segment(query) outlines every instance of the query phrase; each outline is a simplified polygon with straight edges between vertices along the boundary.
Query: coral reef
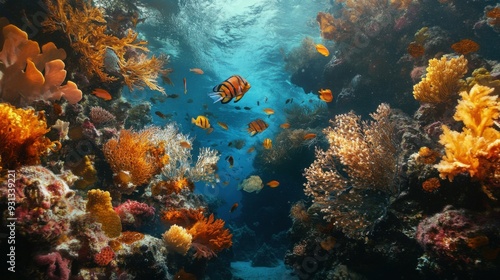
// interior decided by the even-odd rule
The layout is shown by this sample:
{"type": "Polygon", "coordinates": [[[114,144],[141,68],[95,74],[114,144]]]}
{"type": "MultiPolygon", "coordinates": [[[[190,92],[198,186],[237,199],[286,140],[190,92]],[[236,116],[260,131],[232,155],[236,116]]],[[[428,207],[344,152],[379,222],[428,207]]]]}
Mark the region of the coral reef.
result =
{"type": "Polygon", "coordinates": [[[65,280],[69,279],[70,275],[70,261],[62,257],[59,252],[54,252],[44,255],[37,255],[34,259],[36,263],[42,266],[47,266],[48,264],[46,275],[50,280],[65,280]]]}
{"type": "Polygon", "coordinates": [[[123,226],[132,226],[137,229],[147,222],[152,220],[155,214],[155,208],[145,203],[140,202],[136,201],[128,200],[113,209],[120,216],[121,222],[123,226]]]}
{"type": "Polygon", "coordinates": [[[225,221],[219,219],[215,220],[213,213],[207,218],[205,218],[196,222],[188,231],[193,237],[192,242],[192,246],[196,251],[194,255],[195,258],[204,258],[209,259],[216,256],[217,253],[232,246],[232,235],[229,230],[224,228],[225,221]]]}
{"type": "Polygon", "coordinates": [[[184,228],[180,226],[176,225],[172,225],[163,235],[163,240],[165,241],[167,248],[168,248],[182,255],[186,255],[192,244],[193,236],[184,228]]]}

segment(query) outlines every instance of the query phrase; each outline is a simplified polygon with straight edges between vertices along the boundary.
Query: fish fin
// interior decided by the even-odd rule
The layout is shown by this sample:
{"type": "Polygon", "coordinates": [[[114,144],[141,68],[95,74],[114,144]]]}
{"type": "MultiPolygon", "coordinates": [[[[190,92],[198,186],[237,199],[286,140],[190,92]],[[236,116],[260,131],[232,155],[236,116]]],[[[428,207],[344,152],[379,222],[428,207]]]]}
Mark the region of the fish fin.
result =
{"type": "Polygon", "coordinates": [[[193,117],[191,120],[192,123],[196,123],[196,121],[193,117]]]}
{"type": "Polygon", "coordinates": [[[230,97],[225,97],[227,98],[222,98],[222,99],[221,103],[224,104],[228,103],[232,98],[230,97]]]}
{"type": "Polygon", "coordinates": [[[208,93],[209,97],[213,100],[214,100],[214,103],[216,103],[222,100],[223,100],[223,98],[219,92],[214,92],[212,93],[208,93]]]}
{"type": "Polygon", "coordinates": [[[235,102],[234,100],[235,103],[239,101],[244,95],[245,94],[239,94],[241,95],[237,95],[235,98],[235,102]]]}

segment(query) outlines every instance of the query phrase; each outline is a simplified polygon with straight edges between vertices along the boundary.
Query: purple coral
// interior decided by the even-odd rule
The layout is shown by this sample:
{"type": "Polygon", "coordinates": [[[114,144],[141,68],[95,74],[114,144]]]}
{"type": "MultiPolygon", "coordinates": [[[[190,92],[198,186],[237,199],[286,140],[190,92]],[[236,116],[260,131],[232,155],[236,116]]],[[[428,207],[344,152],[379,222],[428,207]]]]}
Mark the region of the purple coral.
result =
{"type": "Polygon", "coordinates": [[[143,203],[136,201],[131,200],[127,200],[127,201],[123,203],[115,208],[116,213],[120,216],[123,225],[128,225],[132,226],[136,228],[140,227],[145,221],[151,220],[155,213],[155,208],[143,203]]]}
{"type": "Polygon", "coordinates": [[[59,252],[54,252],[46,255],[38,255],[34,258],[36,263],[43,266],[48,265],[46,274],[48,279],[55,280],[65,280],[69,279],[70,273],[69,265],[71,260],[63,259],[59,252]]]}
{"type": "Polygon", "coordinates": [[[92,107],[90,111],[90,115],[89,115],[92,122],[97,125],[102,125],[108,123],[110,123],[116,120],[116,117],[111,113],[103,108],[99,106],[94,106],[96,107],[92,107]]]}

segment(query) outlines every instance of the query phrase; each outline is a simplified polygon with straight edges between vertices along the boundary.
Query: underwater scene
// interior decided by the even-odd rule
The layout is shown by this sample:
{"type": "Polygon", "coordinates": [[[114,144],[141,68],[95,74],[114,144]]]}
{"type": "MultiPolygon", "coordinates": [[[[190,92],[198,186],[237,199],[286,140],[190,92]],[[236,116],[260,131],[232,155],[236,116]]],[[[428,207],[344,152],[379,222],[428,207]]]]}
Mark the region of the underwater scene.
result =
{"type": "Polygon", "coordinates": [[[0,241],[1,279],[97,280],[166,279],[198,280],[401,279],[497,279],[500,267],[500,1],[489,0],[0,0],[0,241]]]}

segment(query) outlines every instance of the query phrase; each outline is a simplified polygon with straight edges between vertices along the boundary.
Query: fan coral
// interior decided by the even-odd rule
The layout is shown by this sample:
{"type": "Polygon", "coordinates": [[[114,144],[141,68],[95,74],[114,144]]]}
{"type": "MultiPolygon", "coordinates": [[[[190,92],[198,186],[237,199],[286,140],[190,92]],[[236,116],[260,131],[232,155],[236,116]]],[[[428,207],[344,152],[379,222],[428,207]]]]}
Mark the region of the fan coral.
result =
{"type": "Polygon", "coordinates": [[[46,0],[49,16],[42,24],[48,31],[60,30],[66,34],[71,45],[81,56],[82,69],[90,76],[97,75],[104,82],[109,82],[118,79],[109,75],[115,67],[106,67],[106,58],[112,57],[116,58],[120,74],[124,77],[125,83],[130,89],[148,87],[152,90],[156,90],[165,93],[164,89],[157,84],[156,80],[159,75],[166,72],[161,69],[167,58],[157,57],[147,58],[144,53],[147,53],[146,42],[137,40],[137,34],[130,29],[124,38],[119,38],[113,35],[109,35],[107,23],[100,9],[92,6],[92,1],[80,0],[75,1],[75,8],[67,0],[46,0]]]}
{"type": "Polygon", "coordinates": [[[375,121],[360,123],[360,117],[352,113],[339,115],[331,122],[333,126],[324,130],[330,144],[329,150],[324,151],[316,150],[316,159],[304,174],[307,180],[305,187],[305,193],[313,198],[313,201],[321,206],[327,220],[331,221],[347,235],[353,237],[361,237],[368,233],[376,220],[384,215],[388,197],[399,193],[399,183],[396,178],[399,171],[399,153],[394,122],[390,120],[391,108],[386,104],[381,104],[371,116],[375,121]]]}
{"type": "Polygon", "coordinates": [[[198,221],[204,219],[203,209],[183,208],[179,210],[169,210],[162,213],[161,219],[164,223],[172,225],[177,225],[181,226],[185,228],[190,228],[198,221]]]}
{"type": "Polygon", "coordinates": [[[128,194],[132,193],[137,186],[147,183],[151,179],[153,175],[158,174],[163,166],[168,163],[169,157],[165,152],[165,141],[158,138],[158,134],[161,134],[161,130],[155,127],[151,127],[139,132],[135,132],[128,130],[121,130],[118,139],[112,139],[105,143],[103,147],[104,154],[114,173],[114,177],[115,181],[118,185],[120,192],[128,194]]]}
{"type": "Polygon", "coordinates": [[[12,169],[25,164],[36,164],[40,163],[40,156],[47,154],[48,150],[56,151],[60,149],[61,145],[58,141],[51,142],[45,135],[50,129],[47,126],[45,116],[43,112],[35,113],[34,109],[17,109],[13,106],[5,103],[0,103],[0,159],[1,167],[12,169]]]}
{"type": "Polygon", "coordinates": [[[452,44],[451,48],[457,53],[462,54],[467,54],[473,52],[477,52],[479,49],[479,44],[469,39],[464,39],[456,43],[452,44]]]}
{"type": "Polygon", "coordinates": [[[427,72],[426,77],[420,82],[413,87],[413,94],[415,99],[422,102],[435,103],[443,103],[451,100],[453,95],[459,90],[460,84],[460,79],[464,76],[467,71],[467,61],[462,55],[461,57],[448,59],[444,56],[440,60],[434,59],[429,60],[429,65],[426,70],[427,72]]]}
{"type": "Polygon", "coordinates": [[[192,244],[192,240],[193,238],[191,234],[184,228],[176,225],[172,225],[169,230],[162,235],[165,242],[168,248],[180,254],[185,255],[188,251],[192,244]]]}
{"type": "Polygon", "coordinates": [[[445,148],[445,154],[440,162],[435,166],[440,173],[441,178],[448,178],[451,182],[454,177],[460,173],[466,172],[473,178],[483,183],[483,190],[492,197],[490,192],[495,188],[500,187],[500,132],[493,127],[496,119],[500,117],[500,103],[497,96],[490,95],[494,90],[488,87],[475,84],[469,92],[464,91],[460,93],[461,99],[458,103],[454,117],[455,121],[462,121],[465,127],[459,132],[450,130],[447,126],[443,126],[443,133],[440,137],[440,142],[445,148]]]}
{"type": "Polygon", "coordinates": [[[118,215],[113,209],[111,202],[111,197],[109,192],[96,189],[88,191],[88,200],[86,206],[86,211],[100,223],[102,224],[102,228],[106,235],[111,238],[119,236],[122,230],[122,227],[120,219],[118,215]]]}
{"type": "Polygon", "coordinates": [[[114,251],[109,246],[105,246],[107,247],[102,248],[100,252],[96,254],[95,253],[94,259],[95,263],[99,265],[100,266],[105,266],[107,265],[114,259],[115,255],[114,251]]]}
{"type": "Polygon", "coordinates": [[[209,259],[216,255],[216,253],[224,249],[230,248],[232,245],[232,235],[229,230],[224,228],[225,221],[219,219],[215,220],[213,213],[207,218],[200,220],[191,227],[188,231],[193,237],[193,247],[196,249],[195,258],[205,258],[209,259]]]}
{"type": "Polygon", "coordinates": [[[41,51],[37,42],[28,40],[27,33],[10,24],[3,28],[4,43],[0,55],[0,95],[3,100],[15,105],[30,103],[38,99],[49,100],[57,100],[63,97],[70,103],[74,104],[81,100],[82,96],[82,92],[78,89],[77,85],[69,80],[66,85],[61,86],[66,77],[65,63],[61,60],[66,57],[65,51],[56,47],[53,43],[48,43],[42,46],[41,51]]]}

